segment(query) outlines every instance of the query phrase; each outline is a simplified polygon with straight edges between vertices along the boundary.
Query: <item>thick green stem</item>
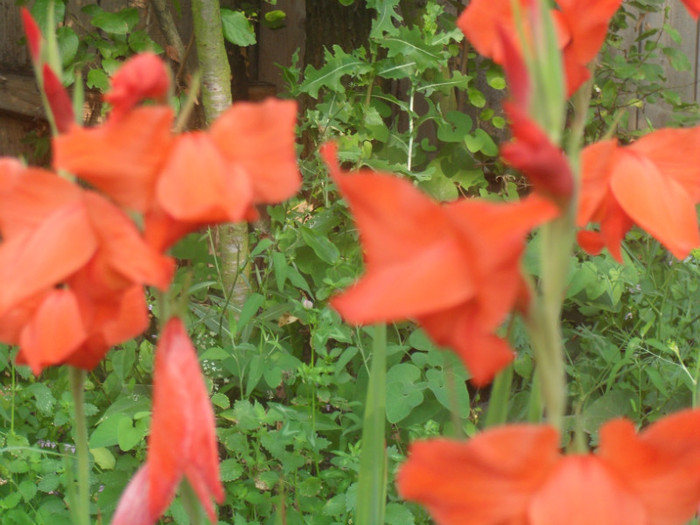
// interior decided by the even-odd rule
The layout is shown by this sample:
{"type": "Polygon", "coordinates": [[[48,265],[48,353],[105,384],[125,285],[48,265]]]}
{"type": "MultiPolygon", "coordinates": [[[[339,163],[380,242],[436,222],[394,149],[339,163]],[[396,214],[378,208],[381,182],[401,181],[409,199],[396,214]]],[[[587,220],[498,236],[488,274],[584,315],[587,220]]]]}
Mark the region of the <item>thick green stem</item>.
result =
{"type": "Polygon", "coordinates": [[[373,350],[369,384],[366,401],[362,437],[362,448],[360,460],[359,482],[357,497],[357,506],[355,523],[366,525],[384,525],[384,520],[386,493],[386,462],[385,439],[386,399],[386,325],[377,325],[375,329],[373,350]]]}
{"type": "Polygon", "coordinates": [[[70,378],[71,390],[74,406],[75,424],[74,428],[77,460],[77,481],[78,485],[77,502],[73,502],[77,508],[72,509],[75,525],[90,525],[90,479],[89,454],[86,418],[84,408],[84,393],[83,389],[85,376],[85,371],[70,366],[70,378]]]}

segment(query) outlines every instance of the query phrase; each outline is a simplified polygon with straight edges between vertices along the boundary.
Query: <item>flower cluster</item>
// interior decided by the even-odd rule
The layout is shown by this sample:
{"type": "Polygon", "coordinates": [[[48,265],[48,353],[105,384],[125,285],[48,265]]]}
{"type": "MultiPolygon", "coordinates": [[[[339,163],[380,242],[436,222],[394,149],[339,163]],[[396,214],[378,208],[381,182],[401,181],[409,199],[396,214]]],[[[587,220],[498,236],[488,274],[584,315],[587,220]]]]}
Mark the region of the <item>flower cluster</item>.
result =
{"type": "MultiPolygon", "coordinates": [[[[43,38],[27,10],[22,11],[29,44],[58,135],[52,141],[54,171],[27,167],[14,159],[0,158],[0,341],[20,346],[16,362],[28,364],[36,375],[49,366],[65,364],[88,370],[95,367],[111,347],[143,333],[149,322],[144,286],[168,290],[176,263],[165,251],[184,235],[206,225],[255,218],[255,204],[280,202],[295,194],[301,184],[294,147],[296,103],[272,99],[259,104],[236,104],[220,116],[207,131],[174,134],[174,113],[164,103],[171,87],[167,68],[155,54],[145,53],[128,60],[112,79],[110,92],[104,98],[112,107],[105,123],[90,129],[75,123],[69,96],[48,64],[42,63],[43,38]],[[141,105],[147,99],[156,104],[141,105]]],[[[219,476],[214,417],[196,353],[179,318],[168,320],[157,347],[154,377],[154,405],[147,463],[134,478],[115,517],[115,523],[155,523],[168,506],[181,479],[186,476],[212,521],[216,522],[211,498],[222,503],[224,495],[219,476]]]]}
{"type": "MultiPolygon", "coordinates": [[[[587,146],[579,156],[565,153],[560,147],[565,99],[578,91],[590,76],[589,66],[604,41],[609,22],[622,0],[556,0],[554,8],[537,0],[472,0],[457,22],[476,50],[503,66],[511,89],[511,99],[503,106],[511,124],[513,140],[501,147],[502,158],[529,178],[534,192],[518,202],[497,204],[469,198],[440,205],[418,191],[411,183],[395,176],[361,171],[352,175],[339,168],[333,144],[321,151],[333,178],[351,208],[367,261],[364,275],[354,286],[332,300],[332,304],[349,323],[364,324],[415,319],[437,345],[449,347],[462,358],[477,386],[486,384],[512,360],[513,351],[496,331],[512,310],[533,319],[532,308],[541,316],[531,324],[542,331],[544,319],[562,303],[563,287],[557,297],[538,296],[538,306],[529,305],[533,294],[519,268],[526,237],[533,228],[554,220],[569,230],[579,227],[578,242],[586,252],[596,255],[606,246],[614,258],[622,262],[620,243],[633,224],[642,227],[681,259],[700,244],[695,206],[700,200],[700,129],[661,129],[625,147],[610,139],[587,146]],[[550,85],[563,80],[565,88],[550,85]]],[[[398,488],[403,497],[423,504],[440,525],[546,525],[564,523],[682,525],[697,512],[700,500],[700,411],[688,410],[661,420],[637,435],[631,421],[614,420],[601,427],[598,452],[561,454],[559,428],[549,425],[509,425],[489,430],[463,443],[440,439],[412,444],[408,460],[399,471],[398,488]]],[[[699,2],[684,1],[693,16],[700,14],[699,2]]],[[[563,375],[563,360],[559,371],[538,363],[546,372],[563,375]]],[[[544,362],[550,355],[534,354],[544,362]]]]}

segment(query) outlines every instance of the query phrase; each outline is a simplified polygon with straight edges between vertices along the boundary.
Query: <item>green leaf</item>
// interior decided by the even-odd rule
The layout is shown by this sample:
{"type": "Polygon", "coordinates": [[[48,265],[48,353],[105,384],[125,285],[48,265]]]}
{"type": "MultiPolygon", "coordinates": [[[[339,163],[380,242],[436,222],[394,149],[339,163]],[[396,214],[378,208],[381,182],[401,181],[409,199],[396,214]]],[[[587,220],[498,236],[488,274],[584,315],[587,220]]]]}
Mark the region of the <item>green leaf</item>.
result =
{"type": "Polygon", "coordinates": [[[56,401],[50,389],[43,383],[35,383],[26,389],[35,398],[37,407],[42,414],[47,415],[53,411],[56,401]]]}
{"type": "Polygon", "coordinates": [[[35,495],[37,491],[37,485],[33,482],[28,480],[24,480],[19,484],[18,489],[21,495],[25,502],[29,502],[35,495]]]}
{"type": "Polygon", "coordinates": [[[131,418],[123,414],[119,413],[106,419],[97,426],[90,436],[89,441],[89,445],[90,449],[93,449],[112,446],[118,444],[118,430],[121,420],[125,418],[130,425],[131,418]]]}
{"type": "Polygon", "coordinates": [[[221,13],[222,23],[224,38],[231,43],[238,46],[244,47],[256,44],[256,37],[254,29],[252,25],[243,12],[222,8],[221,13]]]}
{"type": "Polygon", "coordinates": [[[338,249],[329,239],[310,228],[302,225],[299,230],[304,241],[314,252],[321,260],[331,265],[336,263],[340,257],[340,253],[338,249]]]}
{"type": "Polygon", "coordinates": [[[416,25],[411,28],[402,25],[395,36],[385,36],[382,40],[382,44],[388,51],[387,56],[390,58],[400,58],[404,63],[414,62],[416,67],[419,71],[424,71],[428,69],[439,69],[441,60],[441,53],[444,47],[438,44],[430,45],[426,42],[420,30],[416,25]]]}
{"type": "Polygon", "coordinates": [[[110,81],[107,75],[104,70],[100,69],[92,69],[87,73],[86,83],[89,88],[97,89],[105,93],[109,88],[110,81]]]}
{"type": "Polygon", "coordinates": [[[367,0],[366,3],[367,8],[374,9],[377,13],[375,18],[373,19],[370,34],[370,38],[377,39],[382,38],[384,34],[394,34],[398,31],[393,21],[401,22],[401,18],[397,11],[400,0],[367,0]]]}
{"type": "Polygon", "coordinates": [[[280,252],[273,252],[272,257],[272,264],[274,272],[275,280],[277,287],[278,291],[282,292],[287,278],[288,267],[285,255],[280,252]]]}
{"type": "Polygon", "coordinates": [[[75,59],[79,45],[79,40],[73,29],[67,26],[62,26],[57,29],[56,33],[59,51],[63,67],[67,67],[75,59]]]}
{"type": "Polygon", "coordinates": [[[216,406],[223,409],[228,409],[230,406],[230,401],[228,397],[222,393],[218,392],[213,394],[211,398],[211,402],[216,406]]]}
{"type": "Polygon", "coordinates": [[[691,64],[688,58],[685,53],[679,49],[675,47],[664,47],[662,50],[664,54],[669,60],[673,68],[677,71],[691,71],[691,64]]]}
{"type": "Polygon", "coordinates": [[[114,468],[116,463],[116,459],[114,455],[110,451],[110,450],[104,447],[97,448],[91,449],[90,448],[90,452],[94,458],[95,464],[99,466],[103,470],[110,470],[114,468]]]}
{"type": "Polygon", "coordinates": [[[148,429],[145,420],[136,421],[132,426],[132,419],[124,417],[119,420],[117,428],[117,436],[118,444],[121,450],[126,452],[132,449],[143,440],[147,433],[148,429]]]}
{"type": "Polygon", "coordinates": [[[33,4],[30,10],[32,16],[41,30],[42,35],[46,36],[48,33],[49,6],[53,3],[54,15],[54,24],[60,23],[64,20],[66,8],[62,0],[36,0],[33,4]]]}
{"type": "Polygon", "coordinates": [[[467,135],[464,139],[466,145],[469,151],[473,153],[480,152],[484,153],[485,155],[495,157],[498,153],[498,147],[490,136],[482,129],[477,129],[472,133],[467,135]]]}
{"type": "Polygon", "coordinates": [[[406,505],[397,503],[388,503],[386,510],[386,515],[385,520],[386,525],[415,525],[414,516],[406,505]]]}
{"type": "Polygon", "coordinates": [[[125,19],[117,13],[101,12],[92,18],[91,22],[93,26],[106,32],[107,33],[119,35],[127,34],[129,31],[129,25],[125,19]]]}
{"type": "Polygon", "coordinates": [[[271,29],[278,29],[284,26],[286,19],[286,13],[281,10],[273,10],[265,13],[262,21],[265,26],[271,29]]]}
{"type": "Polygon", "coordinates": [[[388,370],[386,377],[387,398],[391,399],[391,403],[387,403],[386,408],[386,416],[388,421],[393,424],[397,423],[404,419],[410,414],[411,410],[421,404],[424,398],[423,391],[424,385],[417,382],[421,374],[419,369],[414,365],[409,363],[399,363],[388,370]]]}
{"type": "Polygon", "coordinates": [[[128,43],[131,50],[137,53],[151,51],[157,54],[162,54],[164,49],[153,40],[151,38],[145,30],[138,30],[130,33],[128,39],[128,43]]]}
{"type": "Polygon", "coordinates": [[[461,143],[472,129],[473,123],[472,119],[465,113],[457,111],[451,111],[445,114],[444,121],[438,120],[437,123],[438,127],[437,132],[438,139],[443,142],[448,142],[461,143]]]}
{"type": "Polygon", "coordinates": [[[254,317],[265,302],[265,297],[257,293],[253,293],[249,295],[244,304],[236,324],[236,333],[239,334],[248,322],[254,317]]]}
{"type": "Polygon", "coordinates": [[[232,458],[224,460],[220,463],[220,476],[222,481],[225,482],[233,481],[239,478],[243,473],[243,466],[235,459],[232,458]]]}
{"type": "Polygon", "coordinates": [[[359,58],[344,52],[340,46],[334,45],[331,51],[325,50],[324,58],[325,64],[322,68],[317,70],[311,66],[307,66],[304,72],[304,80],[299,88],[313,98],[318,98],[319,90],[324,87],[336,92],[343,92],[344,88],[341,82],[342,78],[347,75],[359,76],[370,71],[371,66],[359,58]]]}

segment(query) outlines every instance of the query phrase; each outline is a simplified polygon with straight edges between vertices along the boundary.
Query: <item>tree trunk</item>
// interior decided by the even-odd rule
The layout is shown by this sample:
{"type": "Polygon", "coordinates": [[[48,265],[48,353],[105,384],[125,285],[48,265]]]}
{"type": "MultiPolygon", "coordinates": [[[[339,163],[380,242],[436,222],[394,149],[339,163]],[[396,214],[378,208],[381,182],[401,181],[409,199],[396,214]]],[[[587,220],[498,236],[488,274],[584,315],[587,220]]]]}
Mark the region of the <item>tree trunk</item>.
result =
{"type": "MultiPolygon", "coordinates": [[[[225,48],[218,0],[192,0],[192,7],[195,39],[199,63],[202,71],[202,98],[206,121],[208,125],[232,104],[231,85],[231,72],[225,48]]],[[[248,232],[247,223],[223,224],[218,227],[218,247],[221,264],[223,287],[230,304],[236,312],[241,310],[249,291],[247,266],[243,266],[248,260],[248,232]]]]}

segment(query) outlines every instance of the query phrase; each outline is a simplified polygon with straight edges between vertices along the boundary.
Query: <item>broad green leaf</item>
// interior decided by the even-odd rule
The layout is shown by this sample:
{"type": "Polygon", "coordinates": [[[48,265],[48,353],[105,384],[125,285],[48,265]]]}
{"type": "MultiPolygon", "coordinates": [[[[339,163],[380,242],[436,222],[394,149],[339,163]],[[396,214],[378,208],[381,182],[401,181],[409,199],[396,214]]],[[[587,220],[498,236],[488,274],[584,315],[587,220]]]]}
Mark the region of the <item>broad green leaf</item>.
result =
{"type": "Polygon", "coordinates": [[[92,18],[91,23],[96,27],[108,33],[119,35],[127,34],[129,30],[129,25],[125,19],[117,13],[101,12],[92,18]]]}
{"type": "Polygon", "coordinates": [[[235,45],[244,47],[256,44],[256,36],[252,25],[243,12],[222,8],[221,13],[223,33],[226,40],[235,45]]]}
{"type": "Polygon", "coordinates": [[[89,88],[97,89],[105,93],[109,88],[109,78],[103,69],[91,69],[87,75],[86,81],[89,88]]]}
{"type": "Polygon", "coordinates": [[[57,29],[56,33],[59,51],[63,67],[67,67],[74,59],[77,53],[79,44],[79,40],[73,29],[67,26],[62,26],[57,29]]]}
{"type": "Polygon", "coordinates": [[[42,35],[46,36],[48,32],[49,7],[53,2],[54,14],[54,24],[58,24],[64,21],[66,8],[64,2],[61,0],[36,0],[31,7],[30,11],[41,31],[42,35]]]}
{"type": "Polygon", "coordinates": [[[111,470],[115,467],[116,459],[109,449],[104,447],[90,449],[90,452],[94,458],[95,464],[99,466],[103,470],[111,470]]]}

